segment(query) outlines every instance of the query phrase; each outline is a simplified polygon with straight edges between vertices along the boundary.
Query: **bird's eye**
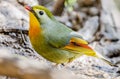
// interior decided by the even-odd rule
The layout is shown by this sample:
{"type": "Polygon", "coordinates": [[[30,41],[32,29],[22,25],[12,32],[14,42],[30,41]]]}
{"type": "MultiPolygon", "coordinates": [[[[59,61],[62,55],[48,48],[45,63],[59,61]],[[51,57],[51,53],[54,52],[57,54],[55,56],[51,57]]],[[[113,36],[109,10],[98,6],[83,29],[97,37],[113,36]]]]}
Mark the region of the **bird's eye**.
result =
{"type": "Polygon", "coordinates": [[[45,13],[43,11],[39,11],[39,14],[42,15],[45,13]]]}

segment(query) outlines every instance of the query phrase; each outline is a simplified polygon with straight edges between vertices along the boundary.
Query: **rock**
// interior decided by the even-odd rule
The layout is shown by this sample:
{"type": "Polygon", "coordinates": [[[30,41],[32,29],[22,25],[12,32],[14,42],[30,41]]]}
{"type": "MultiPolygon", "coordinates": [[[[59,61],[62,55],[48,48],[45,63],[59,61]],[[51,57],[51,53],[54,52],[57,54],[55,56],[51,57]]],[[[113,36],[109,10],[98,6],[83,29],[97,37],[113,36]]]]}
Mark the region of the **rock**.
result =
{"type": "Polygon", "coordinates": [[[91,57],[85,56],[83,56],[79,58],[73,61],[73,62],[66,66],[66,68],[71,70],[77,75],[79,79],[100,79],[98,78],[103,79],[107,79],[107,78],[111,79],[113,75],[114,76],[118,76],[116,75],[117,71],[118,68],[109,66],[108,64],[103,61],[102,60],[91,57]]]}
{"type": "MultiPolygon", "coordinates": [[[[120,57],[120,52],[119,54],[120,50],[119,48],[120,48],[119,42],[117,45],[117,43],[113,44],[115,43],[111,44],[113,43],[106,45],[104,48],[104,53],[108,58],[112,59],[113,58],[120,57]]],[[[114,63],[120,62],[120,59],[118,62],[118,60],[114,63]]],[[[115,60],[114,59],[114,61],[115,61],[115,60]]]]}
{"type": "Polygon", "coordinates": [[[85,13],[88,13],[89,12],[89,8],[85,7],[84,7],[79,10],[85,13]]]}
{"type": "Polygon", "coordinates": [[[111,40],[118,40],[119,38],[117,35],[117,31],[116,33],[114,22],[113,22],[111,14],[105,11],[103,11],[102,10],[100,19],[101,23],[101,34],[106,38],[104,39],[111,40]]]}
{"type": "Polygon", "coordinates": [[[90,7],[88,13],[93,16],[94,16],[99,14],[99,10],[95,7],[91,7],[91,9],[90,7]]]}
{"type": "Polygon", "coordinates": [[[33,6],[34,5],[38,5],[38,0],[17,0],[17,2],[23,5],[28,5],[33,6]]]}
{"type": "Polygon", "coordinates": [[[86,19],[87,21],[87,14],[83,12],[79,12],[80,16],[80,19],[83,26],[83,23],[86,19]]]}
{"type": "Polygon", "coordinates": [[[6,1],[1,1],[0,4],[1,9],[0,10],[0,16],[2,17],[2,21],[5,23],[3,24],[4,23],[0,24],[0,28],[7,28],[5,29],[10,28],[21,28],[21,29],[25,28],[23,29],[28,28],[28,18],[26,14],[17,8],[17,7],[6,1]]]}
{"type": "Polygon", "coordinates": [[[7,22],[5,17],[1,12],[0,14],[0,19],[1,17],[0,22],[0,27],[5,26],[6,22],[7,22]]]}
{"type": "Polygon", "coordinates": [[[94,16],[94,17],[88,19],[83,26],[85,26],[77,32],[79,32],[79,33],[83,35],[83,38],[90,42],[91,41],[94,39],[93,36],[97,31],[99,26],[99,20],[98,16],[94,16]]]}
{"type": "Polygon", "coordinates": [[[70,22],[68,21],[64,24],[66,25],[71,28],[72,28],[73,24],[70,22]]]}
{"type": "Polygon", "coordinates": [[[89,6],[93,5],[96,1],[97,0],[78,0],[79,5],[81,6],[81,5],[85,6],[89,6]]]}
{"type": "Polygon", "coordinates": [[[55,18],[59,21],[64,23],[68,21],[69,19],[68,13],[66,12],[65,12],[61,15],[63,16],[55,16],[55,18]]]}

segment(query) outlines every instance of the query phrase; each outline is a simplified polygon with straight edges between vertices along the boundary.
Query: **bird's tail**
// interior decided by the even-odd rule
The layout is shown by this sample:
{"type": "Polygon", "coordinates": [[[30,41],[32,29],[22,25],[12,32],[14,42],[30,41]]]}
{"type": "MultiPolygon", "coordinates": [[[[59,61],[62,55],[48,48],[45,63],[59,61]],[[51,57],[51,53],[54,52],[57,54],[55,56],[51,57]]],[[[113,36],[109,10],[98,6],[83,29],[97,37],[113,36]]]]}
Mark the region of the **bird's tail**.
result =
{"type": "Polygon", "coordinates": [[[112,66],[118,67],[117,66],[117,65],[113,63],[103,56],[97,52],[96,53],[96,57],[99,58],[108,64],[112,66]]]}

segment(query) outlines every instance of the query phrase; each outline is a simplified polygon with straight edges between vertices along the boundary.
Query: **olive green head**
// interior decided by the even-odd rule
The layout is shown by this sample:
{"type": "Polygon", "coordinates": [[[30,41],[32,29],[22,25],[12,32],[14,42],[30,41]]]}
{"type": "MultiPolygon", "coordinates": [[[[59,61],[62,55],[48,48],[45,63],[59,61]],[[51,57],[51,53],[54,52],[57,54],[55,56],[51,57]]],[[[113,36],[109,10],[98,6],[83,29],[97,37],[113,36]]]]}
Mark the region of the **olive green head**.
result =
{"type": "Polygon", "coordinates": [[[38,5],[36,6],[31,6],[33,7],[27,6],[26,5],[26,9],[33,13],[39,21],[41,23],[51,20],[55,20],[54,16],[53,15],[48,9],[43,6],[38,5]]]}

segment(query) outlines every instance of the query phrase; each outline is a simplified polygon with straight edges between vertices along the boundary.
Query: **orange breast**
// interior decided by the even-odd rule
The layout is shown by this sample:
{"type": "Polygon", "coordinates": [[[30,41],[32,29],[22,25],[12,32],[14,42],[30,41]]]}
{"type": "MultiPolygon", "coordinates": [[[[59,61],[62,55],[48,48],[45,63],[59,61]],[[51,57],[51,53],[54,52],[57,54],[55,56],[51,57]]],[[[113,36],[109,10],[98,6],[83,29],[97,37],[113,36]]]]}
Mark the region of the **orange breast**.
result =
{"type": "Polygon", "coordinates": [[[30,12],[29,14],[30,18],[30,22],[29,35],[30,38],[34,38],[38,36],[40,34],[41,30],[40,24],[35,16],[30,12]]]}

